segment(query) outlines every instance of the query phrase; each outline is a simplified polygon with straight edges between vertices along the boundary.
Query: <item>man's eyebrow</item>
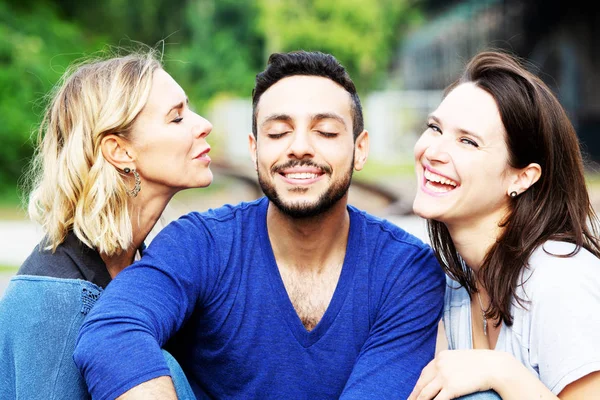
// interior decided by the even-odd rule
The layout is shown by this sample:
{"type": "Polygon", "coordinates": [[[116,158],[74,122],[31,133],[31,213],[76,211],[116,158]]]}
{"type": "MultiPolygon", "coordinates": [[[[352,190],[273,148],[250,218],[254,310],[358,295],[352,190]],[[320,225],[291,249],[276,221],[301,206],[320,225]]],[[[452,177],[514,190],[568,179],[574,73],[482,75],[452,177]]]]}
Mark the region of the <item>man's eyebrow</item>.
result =
{"type": "MultiPolygon", "coordinates": [[[[320,113],[312,115],[310,118],[314,122],[316,122],[327,119],[332,119],[340,123],[346,127],[346,124],[344,120],[340,115],[333,113],[320,113]]],[[[272,114],[266,118],[261,124],[261,127],[265,126],[268,122],[277,121],[289,123],[293,121],[293,119],[290,115],[286,114],[272,114]]]]}
{"type": "MultiPolygon", "coordinates": [[[[481,142],[484,142],[483,138],[478,134],[474,132],[462,128],[458,128],[459,133],[471,136],[477,139],[481,142]]],[[[429,114],[427,119],[430,119],[440,125],[443,125],[440,119],[433,114],[429,114]]]]}
{"type": "Polygon", "coordinates": [[[333,113],[319,113],[314,115],[310,118],[314,121],[318,121],[326,119],[332,119],[342,124],[346,129],[346,124],[344,120],[340,115],[333,113]]]}
{"type": "Polygon", "coordinates": [[[273,121],[277,121],[286,122],[288,123],[292,121],[292,117],[286,114],[273,114],[269,116],[261,123],[261,127],[263,127],[268,123],[273,121]]]}

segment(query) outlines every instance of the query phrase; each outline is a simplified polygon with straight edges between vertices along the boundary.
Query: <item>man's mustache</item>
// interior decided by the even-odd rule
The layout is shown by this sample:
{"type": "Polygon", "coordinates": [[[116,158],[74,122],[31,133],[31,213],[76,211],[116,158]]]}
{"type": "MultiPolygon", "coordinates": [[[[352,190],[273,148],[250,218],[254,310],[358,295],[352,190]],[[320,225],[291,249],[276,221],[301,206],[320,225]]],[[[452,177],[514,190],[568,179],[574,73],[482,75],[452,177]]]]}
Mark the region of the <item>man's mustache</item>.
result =
{"type": "Polygon", "coordinates": [[[312,167],[317,168],[323,171],[326,175],[331,175],[332,169],[327,165],[320,165],[316,163],[311,160],[290,160],[285,163],[277,165],[271,167],[271,173],[275,174],[280,172],[286,169],[296,167],[312,167]]]}

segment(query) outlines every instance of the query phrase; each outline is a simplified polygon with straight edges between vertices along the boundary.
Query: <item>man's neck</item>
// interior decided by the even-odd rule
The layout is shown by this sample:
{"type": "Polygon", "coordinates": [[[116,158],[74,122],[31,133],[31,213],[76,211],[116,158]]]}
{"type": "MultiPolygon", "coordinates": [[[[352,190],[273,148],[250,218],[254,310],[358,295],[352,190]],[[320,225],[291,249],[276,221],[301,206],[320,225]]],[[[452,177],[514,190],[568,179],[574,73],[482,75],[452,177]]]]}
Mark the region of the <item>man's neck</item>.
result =
{"type": "Polygon", "coordinates": [[[321,273],[323,269],[330,265],[336,265],[342,263],[345,256],[350,224],[350,218],[346,206],[347,202],[343,199],[326,212],[314,217],[300,219],[291,217],[283,213],[274,205],[270,202],[267,214],[267,226],[270,240],[278,267],[309,269],[316,273],[321,273]]]}

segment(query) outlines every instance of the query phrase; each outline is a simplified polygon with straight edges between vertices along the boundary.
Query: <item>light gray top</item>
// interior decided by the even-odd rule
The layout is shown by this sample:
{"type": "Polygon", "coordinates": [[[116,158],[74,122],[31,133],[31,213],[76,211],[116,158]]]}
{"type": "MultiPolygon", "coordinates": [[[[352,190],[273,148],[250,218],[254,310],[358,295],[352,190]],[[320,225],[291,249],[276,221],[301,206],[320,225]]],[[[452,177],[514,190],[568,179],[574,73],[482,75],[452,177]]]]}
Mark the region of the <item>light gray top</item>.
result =
{"type": "MultiPolygon", "coordinates": [[[[592,372],[600,370],[600,260],[583,248],[575,256],[563,258],[555,256],[569,254],[576,246],[567,242],[548,241],[531,255],[529,266],[522,275],[517,291],[518,296],[527,301],[522,308],[513,300],[512,313],[515,323],[510,327],[502,324],[495,350],[508,352],[521,362],[555,394],[559,394],[567,385],[592,372]]],[[[466,290],[448,277],[443,320],[450,349],[472,349],[472,337],[470,299],[466,290]]]]}

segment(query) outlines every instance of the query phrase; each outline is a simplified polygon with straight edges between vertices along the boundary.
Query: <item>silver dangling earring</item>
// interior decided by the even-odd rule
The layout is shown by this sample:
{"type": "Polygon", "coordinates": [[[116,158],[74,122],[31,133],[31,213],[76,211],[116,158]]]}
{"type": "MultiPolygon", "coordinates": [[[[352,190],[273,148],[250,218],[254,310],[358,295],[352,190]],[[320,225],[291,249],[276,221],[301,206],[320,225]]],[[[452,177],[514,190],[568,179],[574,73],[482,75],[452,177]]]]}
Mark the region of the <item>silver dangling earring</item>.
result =
{"type": "Polygon", "coordinates": [[[518,194],[516,191],[512,191],[509,196],[512,198],[516,198],[518,194]]]}
{"type": "Polygon", "coordinates": [[[141,181],[139,173],[138,173],[134,167],[134,169],[128,168],[130,167],[125,167],[123,170],[126,174],[133,173],[135,182],[134,185],[133,189],[130,190],[126,188],[126,192],[128,196],[132,197],[136,197],[140,191],[141,189],[141,181]]]}

